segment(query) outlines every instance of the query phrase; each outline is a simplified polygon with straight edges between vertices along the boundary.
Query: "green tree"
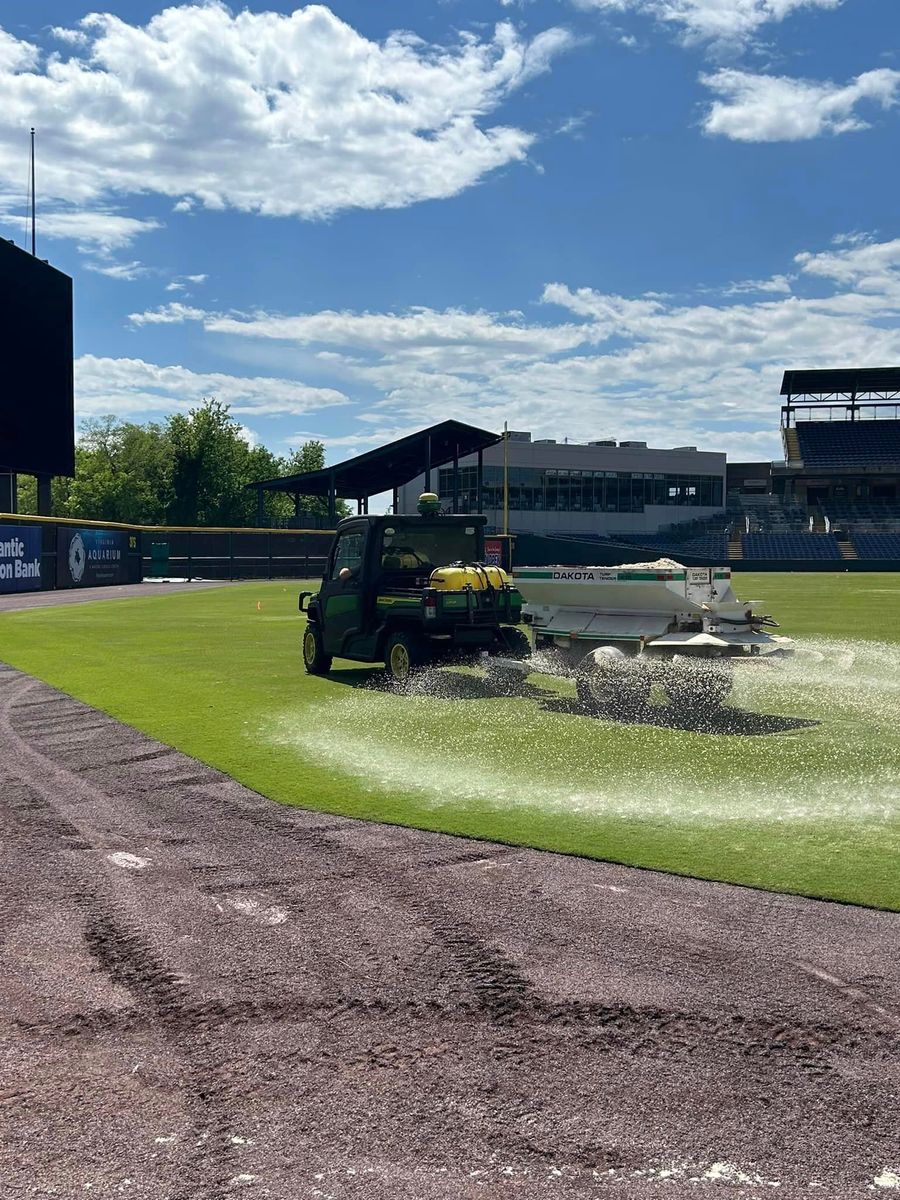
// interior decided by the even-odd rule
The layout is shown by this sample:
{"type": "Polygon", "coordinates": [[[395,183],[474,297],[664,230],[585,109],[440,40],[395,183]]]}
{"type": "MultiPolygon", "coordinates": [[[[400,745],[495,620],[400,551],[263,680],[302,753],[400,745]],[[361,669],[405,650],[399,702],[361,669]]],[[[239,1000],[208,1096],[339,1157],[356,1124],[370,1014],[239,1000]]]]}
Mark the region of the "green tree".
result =
{"type": "MultiPolygon", "coordinates": [[[[291,451],[284,464],[284,468],[279,474],[292,475],[320,470],[325,467],[325,447],[321,441],[313,439],[304,443],[297,449],[291,451]]],[[[300,496],[299,507],[302,512],[309,512],[323,520],[328,521],[328,498],[321,496],[304,496],[300,496]]],[[[336,503],[337,520],[350,515],[350,506],[342,499],[338,499],[336,503]]],[[[291,507],[290,516],[293,516],[293,501],[291,498],[291,507]]]]}
{"type": "Polygon", "coordinates": [[[247,489],[259,457],[254,458],[250,447],[239,425],[230,414],[228,406],[211,397],[186,415],[176,414],[168,419],[167,428],[173,456],[173,498],[169,510],[169,523],[184,525],[233,526],[251,523],[251,514],[255,516],[255,496],[247,489]]]}
{"type": "MultiPolygon", "coordinates": [[[[211,397],[187,414],[174,414],[162,425],[155,423],[141,425],[108,416],[84,422],[76,451],[76,469],[74,479],[54,478],[52,485],[52,512],[58,516],[139,524],[253,526],[257,524],[257,494],[249,485],[264,479],[320,469],[324,466],[324,445],[312,439],[283,459],[263,446],[252,446],[226,405],[211,397]]],[[[271,491],[263,497],[263,525],[285,525],[295,515],[292,496],[271,491]]],[[[23,476],[19,480],[19,510],[25,514],[37,511],[36,480],[23,476]]],[[[327,518],[327,498],[303,496],[300,509],[327,518]]],[[[349,507],[338,501],[338,516],[348,515],[349,507]]]]}
{"type": "MultiPolygon", "coordinates": [[[[84,422],[75,455],[75,476],[71,479],[55,477],[51,483],[52,510],[55,515],[87,519],[150,524],[163,523],[171,496],[172,459],[166,431],[158,424],[139,425],[108,416],[84,422]]],[[[19,491],[19,509],[24,513],[37,512],[36,480],[22,476],[19,491]]]]}

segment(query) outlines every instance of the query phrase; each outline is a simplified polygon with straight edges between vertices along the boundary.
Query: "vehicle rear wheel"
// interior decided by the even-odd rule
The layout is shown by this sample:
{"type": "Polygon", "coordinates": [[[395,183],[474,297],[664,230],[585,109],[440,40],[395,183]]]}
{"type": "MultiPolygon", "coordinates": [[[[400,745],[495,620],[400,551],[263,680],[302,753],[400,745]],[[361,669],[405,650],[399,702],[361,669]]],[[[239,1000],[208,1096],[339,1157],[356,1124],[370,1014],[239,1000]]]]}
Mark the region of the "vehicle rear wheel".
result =
{"type": "Polygon", "coordinates": [[[524,662],[531,657],[532,649],[528,636],[521,630],[510,627],[502,627],[500,631],[500,639],[489,649],[487,666],[488,678],[494,690],[500,694],[508,696],[518,694],[523,690],[526,680],[526,673],[511,666],[505,666],[492,661],[496,658],[507,659],[524,662]]]}
{"type": "Polygon", "coordinates": [[[492,651],[496,655],[523,661],[531,657],[532,648],[529,637],[523,630],[511,627],[502,627],[500,631],[501,639],[492,651]]]}
{"type": "Polygon", "coordinates": [[[306,672],[315,675],[327,673],[331,669],[333,660],[331,656],[325,653],[320,627],[308,624],[303,636],[302,643],[303,660],[306,672]]]}
{"type": "Polygon", "coordinates": [[[579,700],[588,712],[595,716],[630,717],[639,712],[647,702],[651,684],[651,678],[645,664],[613,647],[602,647],[584,656],[576,680],[576,689],[579,700]]]}
{"type": "Polygon", "coordinates": [[[421,639],[412,634],[401,632],[395,632],[390,635],[385,646],[385,665],[388,676],[396,683],[402,685],[408,683],[415,673],[423,667],[428,660],[427,649],[421,639]]]}

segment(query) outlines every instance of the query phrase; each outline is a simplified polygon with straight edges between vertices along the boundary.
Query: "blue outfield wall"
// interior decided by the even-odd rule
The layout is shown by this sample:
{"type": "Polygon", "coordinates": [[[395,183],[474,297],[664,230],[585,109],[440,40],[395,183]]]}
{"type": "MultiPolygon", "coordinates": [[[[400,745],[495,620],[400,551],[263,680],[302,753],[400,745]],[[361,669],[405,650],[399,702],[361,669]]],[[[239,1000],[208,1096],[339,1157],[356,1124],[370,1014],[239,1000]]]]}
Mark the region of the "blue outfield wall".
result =
{"type": "Polygon", "coordinates": [[[0,554],[0,593],[23,590],[26,583],[30,590],[79,589],[137,583],[146,577],[163,575],[184,578],[215,580],[302,578],[321,575],[334,531],[127,526],[108,523],[0,514],[0,547],[9,551],[9,563],[0,554]],[[15,562],[27,560],[32,564],[28,572],[15,562]]]}

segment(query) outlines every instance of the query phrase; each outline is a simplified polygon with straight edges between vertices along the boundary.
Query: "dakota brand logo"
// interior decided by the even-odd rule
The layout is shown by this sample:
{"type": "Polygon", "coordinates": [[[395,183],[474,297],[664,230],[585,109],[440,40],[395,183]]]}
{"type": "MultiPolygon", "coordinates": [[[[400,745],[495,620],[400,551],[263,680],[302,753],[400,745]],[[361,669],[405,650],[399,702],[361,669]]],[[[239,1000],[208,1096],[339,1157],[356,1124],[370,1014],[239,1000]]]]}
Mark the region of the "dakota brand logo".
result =
{"type": "Polygon", "coordinates": [[[553,571],[553,579],[576,580],[594,580],[595,576],[594,572],[586,571],[553,571]]]}

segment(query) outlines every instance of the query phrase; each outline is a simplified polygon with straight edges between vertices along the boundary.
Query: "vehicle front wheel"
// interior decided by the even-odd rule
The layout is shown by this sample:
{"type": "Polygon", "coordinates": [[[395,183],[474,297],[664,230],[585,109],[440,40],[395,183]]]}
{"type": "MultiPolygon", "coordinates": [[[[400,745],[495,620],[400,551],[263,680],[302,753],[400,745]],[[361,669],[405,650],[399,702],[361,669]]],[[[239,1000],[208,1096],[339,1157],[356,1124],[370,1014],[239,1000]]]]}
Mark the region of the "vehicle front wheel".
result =
{"type": "Polygon", "coordinates": [[[425,665],[428,657],[426,647],[419,638],[404,632],[396,632],[390,635],[385,646],[385,665],[388,676],[397,684],[404,685],[409,682],[415,673],[425,665]]]}
{"type": "Polygon", "coordinates": [[[317,625],[307,625],[302,641],[302,648],[304,665],[307,672],[314,675],[326,674],[331,668],[332,664],[332,656],[325,654],[321,631],[317,625]]]}

